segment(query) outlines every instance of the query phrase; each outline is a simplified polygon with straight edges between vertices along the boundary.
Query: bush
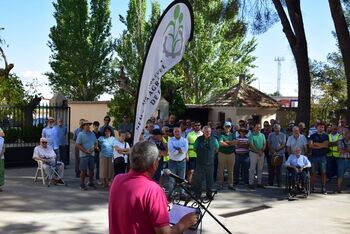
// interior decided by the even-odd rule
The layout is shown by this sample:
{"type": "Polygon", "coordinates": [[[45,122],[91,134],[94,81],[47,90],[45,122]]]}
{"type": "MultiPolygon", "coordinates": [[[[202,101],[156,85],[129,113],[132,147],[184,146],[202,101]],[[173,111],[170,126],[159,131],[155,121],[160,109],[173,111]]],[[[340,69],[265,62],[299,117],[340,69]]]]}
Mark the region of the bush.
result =
{"type": "Polygon", "coordinates": [[[25,126],[21,128],[10,128],[6,130],[5,131],[5,142],[8,143],[18,143],[22,142],[27,143],[35,143],[39,142],[41,136],[42,128],[43,127],[37,126],[25,126]]]}

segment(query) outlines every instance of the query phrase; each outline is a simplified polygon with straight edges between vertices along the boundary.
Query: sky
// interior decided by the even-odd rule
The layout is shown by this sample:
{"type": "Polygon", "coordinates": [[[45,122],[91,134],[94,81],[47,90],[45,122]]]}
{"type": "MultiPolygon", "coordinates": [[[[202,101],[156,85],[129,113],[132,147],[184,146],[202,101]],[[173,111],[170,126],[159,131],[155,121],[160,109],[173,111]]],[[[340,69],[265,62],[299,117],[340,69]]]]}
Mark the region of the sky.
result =
{"type": "MultiPolygon", "coordinates": [[[[37,90],[43,94],[44,98],[51,98],[53,94],[49,86],[47,85],[48,81],[44,73],[50,71],[49,60],[51,52],[47,44],[49,40],[49,30],[55,23],[53,15],[54,10],[51,0],[0,0],[0,28],[5,28],[1,32],[1,36],[7,42],[8,46],[4,48],[8,62],[16,64],[12,72],[17,74],[25,84],[37,78],[37,90]]],[[[273,60],[277,57],[284,57],[281,67],[281,94],[284,96],[297,96],[298,89],[297,84],[297,73],[293,57],[287,40],[283,32],[280,22],[276,22],[266,33],[255,35],[258,43],[257,48],[252,54],[258,58],[254,63],[257,67],[251,71],[257,79],[252,85],[257,88],[266,93],[272,93],[276,91],[277,85],[277,62],[273,60]]],[[[328,1],[312,0],[302,0],[301,6],[303,13],[304,24],[308,45],[309,58],[313,60],[326,61],[327,54],[337,50],[335,45],[336,41],[332,33],[334,27],[329,10],[328,1]]],[[[128,8],[129,0],[111,0],[112,36],[118,38],[122,30],[125,29],[119,21],[119,15],[125,16],[128,8]]],[[[159,0],[163,11],[172,0],[159,0]]],[[[100,100],[106,100],[110,99],[111,95],[102,95],[100,100]]],[[[247,40],[254,36],[249,33],[247,36],[247,40]]],[[[4,62],[0,61],[1,68],[4,62]]],[[[148,4],[152,1],[148,0],[148,4]]]]}

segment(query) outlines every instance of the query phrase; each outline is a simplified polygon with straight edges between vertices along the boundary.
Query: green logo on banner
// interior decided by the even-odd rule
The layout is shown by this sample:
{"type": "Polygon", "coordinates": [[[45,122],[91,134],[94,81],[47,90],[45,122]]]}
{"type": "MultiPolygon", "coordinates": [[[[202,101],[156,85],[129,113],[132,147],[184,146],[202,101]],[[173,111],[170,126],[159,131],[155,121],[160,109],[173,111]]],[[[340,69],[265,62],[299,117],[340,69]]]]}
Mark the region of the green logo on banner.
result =
{"type": "Polygon", "coordinates": [[[182,22],[184,17],[183,14],[180,9],[180,6],[176,6],[173,13],[173,20],[170,21],[167,26],[163,34],[169,33],[168,34],[165,38],[163,45],[163,53],[164,51],[166,57],[170,57],[174,58],[180,55],[182,48],[184,39],[183,38],[183,26],[182,22]],[[167,41],[169,37],[171,41],[167,41]]]}

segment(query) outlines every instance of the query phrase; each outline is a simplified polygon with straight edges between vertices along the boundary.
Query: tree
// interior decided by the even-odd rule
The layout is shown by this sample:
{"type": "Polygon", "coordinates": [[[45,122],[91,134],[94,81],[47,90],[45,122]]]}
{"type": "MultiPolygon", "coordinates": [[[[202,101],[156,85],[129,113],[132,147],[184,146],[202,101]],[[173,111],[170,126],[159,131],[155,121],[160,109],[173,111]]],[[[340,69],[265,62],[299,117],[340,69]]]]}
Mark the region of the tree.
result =
{"type": "Polygon", "coordinates": [[[146,20],[146,7],[147,5],[145,0],[130,0],[126,18],[120,15],[119,16],[119,20],[124,24],[126,28],[117,40],[116,45],[116,51],[118,55],[112,65],[120,69],[121,67],[125,68],[126,76],[128,77],[122,77],[119,81],[119,85],[116,89],[114,96],[109,105],[111,115],[115,117],[115,122],[121,122],[123,114],[133,115],[135,104],[139,79],[142,71],[143,62],[149,41],[160,16],[160,6],[158,2],[154,1],[151,2],[151,16],[146,20]]]}
{"type": "Polygon", "coordinates": [[[110,0],[90,0],[89,5],[87,0],[58,0],[57,3],[53,3],[55,10],[54,17],[56,21],[56,25],[51,28],[49,36],[51,40],[48,43],[52,53],[49,63],[53,71],[47,73],[50,84],[55,92],[60,92],[72,100],[90,101],[94,100],[111,88],[113,71],[111,67],[111,62],[115,44],[111,37],[111,29],[110,8],[110,0]],[[90,6],[90,11],[87,7],[90,6]]]}
{"type": "Polygon", "coordinates": [[[340,52],[334,52],[327,55],[327,63],[323,62],[314,61],[311,63],[312,87],[315,91],[313,97],[312,114],[314,118],[313,119],[319,118],[325,121],[332,120],[330,114],[331,111],[338,110],[345,106],[346,106],[346,82],[343,63],[342,58],[340,52]]]}
{"type": "Polygon", "coordinates": [[[213,96],[231,87],[237,83],[237,77],[241,74],[245,74],[247,83],[253,81],[253,75],[249,73],[249,69],[254,67],[253,63],[256,58],[250,54],[256,49],[256,43],[255,38],[244,43],[246,32],[246,28],[244,23],[238,19],[238,8],[237,1],[227,1],[225,5],[221,0],[204,1],[190,0],[194,10],[194,35],[193,40],[189,43],[182,61],[171,71],[165,77],[164,81],[169,84],[172,81],[173,90],[179,92],[186,103],[203,103],[213,96]]]}
{"type": "Polygon", "coordinates": [[[294,57],[296,65],[298,77],[298,105],[296,122],[305,122],[308,128],[310,120],[311,96],[311,85],[310,70],[308,56],[307,44],[303,22],[302,14],[300,4],[300,0],[272,0],[272,2],[268,0],[242,0],[243,10],[245,12],[253,12],[252,21],[253,30],[258,33],[264,32],[274,23],[279,19],[282,25],[284,33],[287,39],[294,57]],[[275,12],[275,10],[277,13],[277,17],[275,12]],[[274,11],[272,8],[273,5],[274,11]]]}
{"type": "MultiPolygon", "coordinates": [[[[251,55],[256,46],[255,38],[245,43],[244,42],[246,29],[244,23],[237,19],[237,9],[233,13],[232,9],[237,7],[235,1],[229,1],[225,4],[219,0],[209,1],[190,1],[194,9],[195,25],[193,41],[188,44],[183,60],[166,74],[161,81],[162,95],[170,104],[170,110],[179,116],[184,109],[184,103],[203,103],[211,96],[237,83],[236,77],[240,74],[246,74],[248,82],[253,80],[253,75],[249,73],[249,68],[254,67],[253,62],[256,58],[251,55]]],[[[110,106],[113,110],[114,116],[121,116],[134,110],[136,90],[138,85],[147,46],[160,16],[160,7],[157,1],[151,1],[151,16],[146,20],[146,1],[130,0],[129,9],[126,17],[120,16],[120,20],[127,28],[117,41],[116,49],[118,56],[115,64],[119,67],[123,65],[129,78],[128,83],[128,93],[119,86],[110,106]]]]}
{"type": "MultiPolygon", "coordinates": [[[[350,127],[350,37],[348,25],[346,19],[342,5],[340,0],[329,0],[329,4],[331,13],[333,20],[338,41],[341,54],[343,59],[344,67],[345,74],[347,82],[347,123],[350,127]]],[[[344,4],[349,7],[350,1],[348,0],[343,0],[344,4]]]]}

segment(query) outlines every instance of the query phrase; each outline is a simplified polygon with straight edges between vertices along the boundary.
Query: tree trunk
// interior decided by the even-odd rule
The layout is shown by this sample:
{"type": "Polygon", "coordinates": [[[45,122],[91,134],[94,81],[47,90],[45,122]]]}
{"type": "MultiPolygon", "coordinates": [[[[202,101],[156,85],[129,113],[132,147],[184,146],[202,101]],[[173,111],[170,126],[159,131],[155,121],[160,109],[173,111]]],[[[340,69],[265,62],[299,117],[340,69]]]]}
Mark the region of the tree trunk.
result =
{"type": "Polygon", "coordinates": [[[282,27],[284,32],[286,36],[294,56],[296,64],[298,76],[298,107],[296,119],[296,123],[305,122],[307,128],[309,125],[310,120],[311,102],[311,82],[307,48],[307,44],[301,11],[300,6],[300,0],[286,0],[286,4],[288,12],[289,18],[284,10],[280,0],[273,0],[273,3],[281,21],[282,27]]]}
{"type": "Polygon", "coordinates": [[[331,13],[333,20],[339,45],[343,60],[345,73],[347,81],[347,109],[346,113],[347,121],[347,125],[350,126],[350,37],[348,27],[341,4],[340,0],[329,0],[329,4],[331,13]]]}

